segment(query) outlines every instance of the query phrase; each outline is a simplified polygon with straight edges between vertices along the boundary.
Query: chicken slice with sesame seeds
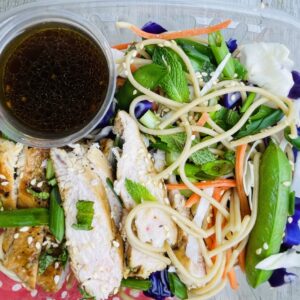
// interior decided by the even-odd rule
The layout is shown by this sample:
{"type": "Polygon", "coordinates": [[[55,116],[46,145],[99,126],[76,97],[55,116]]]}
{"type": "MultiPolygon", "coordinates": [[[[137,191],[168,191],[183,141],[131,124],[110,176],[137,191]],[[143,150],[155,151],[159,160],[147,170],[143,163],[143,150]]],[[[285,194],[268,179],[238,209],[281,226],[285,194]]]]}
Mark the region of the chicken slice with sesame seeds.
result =
{"type": "MultiPolygon", "coordinates": [[[[126,209],[131,210],[136,204],[127,190],[125,184],[127,178],[142,185],[148,189],[158,202],[169,206],[167,192],[162,180],[154,180],[156,173],[151,156],[148,152],[135,121],[124,111],[120,111],[116,117],[114,131],[124,140],[123,147],[117,162],[117,179],[114,185],[116,191],[120,196],[126,209]]],[[[136,217],[135,224],[138,237],[144,242],[148,242],[157,247],[162,247],[167,240],[171,245],[175,243],[177,238],[177,227],[168,215],[158,209],[151,209],[146,211],[141,211],[136,217]]],[[[126,261],[131,275],[147,278],[153,272],[164,269],[166,267],[165,263],[153,258],[149,257],[136,249],[132,249],[128,244],[127,249],[128,256],[126,261]]]]}
{"type": "Polygon", "coordinates": [[[28,192],[29,188],[37,192],[49,192],[49,187],[46,182],[45,175],[45,169],[43,166],[43,161],[49,158],[49,150],[34,148],[26,148],[24,153],[25,155],[24,168],[23,166],[22,178],[20,178],[18,190],[18,207],[22,208],[43,207],[47,206],[48,202],[42,199],[37,198],[33,194],[28,192]]]}
{"type": "MultiPolygon", "coordinates": [[[[107,298],[118,291],[123,275],[123,250],[122,241],[116,231],[115,225],[112,218],[108,198],[102,180],[93,169],[89,161],[86,157],[86,149],[80,149],[83,151],[69,151],[55,148],[51,150],[51,158],[53,162],[63,203],[66,220],[66,232],[67,246],[71,262],[71,268],[84,290],[98,300],[107,298]],[[94,212],[91,230],[85,230],[75,229],[72,225],[77,223],[77,210],[76,205],[79,200],[93,201],[94,212]],[[97,181],[97,185],[92,183],[97,181]],[[119,243],[112,243],[115,241],[119,243]]],[[[92,151],[101,151],[96,148],[92,151]]]]}
{"type": "Polygon", "coordinates": [[[12,209],[16,208],[17,202],[17,188],[16,190],[17,183],[15,175],[16,168],[17,166],[18,160],[23,150],[23,146],[19,143],[15,143],[4,139],[0,139],[0,203],[0,207],[4,206],[4,209],[12,209]]]}
{"type": "MultiPolygon", "coordinates": [[[[6,245],[4,250],[3,266],[15,274],[29,290],[35,289],[37,280],[38,264],[41,248],[36,246],[38,242],[40,244],[43,242],[44,234],[44,227],[29,227],[27,231],[22,231],[15,228],[13,232],[10,230],[9,234],[15,236],[13,240],[10,245],[6,245]]],[[[6,233],[8,232],[4,232],[4,240],[6,233]]]]}

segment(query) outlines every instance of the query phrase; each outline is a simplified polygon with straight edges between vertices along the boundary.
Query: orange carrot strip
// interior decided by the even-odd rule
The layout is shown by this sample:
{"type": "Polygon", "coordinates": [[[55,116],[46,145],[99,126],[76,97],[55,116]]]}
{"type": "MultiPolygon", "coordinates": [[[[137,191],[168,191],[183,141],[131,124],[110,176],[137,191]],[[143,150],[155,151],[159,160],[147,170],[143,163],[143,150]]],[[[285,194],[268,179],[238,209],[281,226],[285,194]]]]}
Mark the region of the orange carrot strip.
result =
{"type": "Polygon", "coordinates": [[[227,274],[230,285],[233,290],[237,290],[239,287],[239,285],[237,281],[236,274],[233,268],[227,273],[227,274]]]}
{"type": "Polygon", "coordinates": [[[111,47],[114,49],[120,50],[124,50],[126,49],[133,44],[131,43],[121,43],[123,44],[118,44],[111,47]]]}
{"type": "Polygon", "coordinates": [[[243,183],[244,163],[246,150],[247,148],[247,144],[244,144],[237,147],[236,155],[235,174],[237,187],[236,185],[238,195],[240,200],[241,215],[243,217],[250,214],[250,210],[247,196],[245,193],[243,183]]]}
{"type": "Polygon", "coordinates": [[[130,67],[132,73],[134,73],[137,69],[137,67],[135,65],[131,64],[130,67]]]}
{"type": "Polygon", "coordinates": [[[189,208],[191,207],[199,201],[201,197],[197,194],[196,193],[192,194],[186,202],[185,205],[185,207],[189,208]]]}
{"type": "Polygon", "coordinates": [[[228,249],[226,252],[226,263],[223,274],[222,273],[222,278],[224,281],[228,272],[228,263],[230,259],[232,253],[231,249],[228,249]]]}
{"type": "MultiPolygon", "coordinates": [[[[220,179],[218,180],[208,181],[204,181],[194,184],[197,187],[201,189],[217,187],[228,187],[226,188],[236,187],[236,182],[235,180],[227,179],[220,179]]],[[[176,189],[181,190],[188,189],[188,187],[184,184],[166,184],[166,186],[168,190],[172,190],[176,189]]]]}
{"type": "Polygon", "coordinates": [[[197,123],[197,125],[203,127],[206,123],[209,118],[209,114],[207,112],[203,112],[201,116],[197,123]]]}
{"type": "Polygon", "coordinates": [[[121,77],[117,77],[116,86],[119,88],[123,86],[126,80],[126,79],[121,77]]]}
{"type": "Polygon", "coordinates": [[[124,28],[128,28],[130,29],[139,36],[143,38],[150,39],[161,39],[170,40],[174,39],[187,37],[200,35],[212,33],[220,30],[225,29],[229,26],[232,21],[230,19],[216,25],[206,27],[196,28],[185,30],[174,32],[169,32],[158,34],[154,34],[146,32],[140,29],[134,25],[121,22],[119,23],[120,27],[124,28]]]}
{"type": "Polygon", "coordinates": [[[246,264],[245,262],[246,252],[244,248],[243,251],[239,254],[238,258],[238,262],[241,270],[245,273],[245,268],[246,268],[245,264],[246,264]]]}

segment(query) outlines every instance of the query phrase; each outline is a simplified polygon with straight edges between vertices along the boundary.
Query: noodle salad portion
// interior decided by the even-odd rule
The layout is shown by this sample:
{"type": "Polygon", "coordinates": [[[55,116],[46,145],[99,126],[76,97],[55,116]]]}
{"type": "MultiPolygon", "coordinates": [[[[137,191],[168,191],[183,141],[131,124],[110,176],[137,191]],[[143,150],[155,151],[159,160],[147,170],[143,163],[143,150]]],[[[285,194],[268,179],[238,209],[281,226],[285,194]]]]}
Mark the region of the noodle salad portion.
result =
{"type": "Polygon", "coordinates": [[[68,278],[76,278],[83,299],[106,299],[118,293],[122,299],[129,299],[122,288],[133,288],[154,299],[176,298],[196,300],[211,298],[229,284],[234,291],[239,289],[239,279],[235,272],[240,269],[252,288],[268,282],[273,287],[289,283],[298,277],[289,268],[300,267],[299,245],[300,241],[300,154],[299,119],[300,103],[300,73],[294,71],[287,47],[278,43],[250,43],[241,45],[233,38],[226,41],[223,35],[231,21],[227,21],[209,27],[171,32],[152,21],[140,28],[125,22],[116,23],[123,30],[131,30],[136,36],[135,40],[112,47],[117,73],[117,87],[113,103],[98,127],[82,141],[62,148],[39,149],[16,143],[3,135],[0,141],[0,229],[0,271],[33,292],[38,286],[47,292],[58,292],[68,278]]]}
{"type": "MultiPolygon", "coordinates": [[[[126,218],[125,223],[126,245],[148,258],[142,271],[134,269],[134,252],[129,259],[129,281],[135,279],[138,288],[139,277],[148,277],[147,267],[152,271],[158,271],[146,265],[151,261],[159,263],[167,269],[149,276],[153,286],[145,293],[155,298],[174,295],[182,299],[207,299],[221,291],[228,281],[233,289],[238,289],[239,284],[235,274],[236,266],[244,272],[250,286],[255,287],[268,280],[273,287],[296,276],[282,268],[300,265],[291,261],[298,255],[293,246],[300,243],[299,227],[296,232],[289,226],[299,221],[299,212],[295,210],[295,193],[299,198],[299,190],[294,177],[299,168],[299,159],[295,165],[300,140],[297,130],[299,123],[299,106],[293,98],[299,97],[299,73],[291,71],[293,63],[288,57],[289,51],[284,45],[272,43],[256,43],[237,46],[237,41],[232,39],[226,42],[218,27],[229,25],[225,22],[207,30],[207,39],[197,37],[198,31],[168,32],[158,24],[149,22],[141,30],[130,24],[119,22],[118,27],[130,29],[144,40],[116,46],[118,78],[117,107],[128,112],[130,117],[122,110],[116,118],[124,119],[123,126],[137,126],[153,162],[155,170],[144,174],[128,174],[127,180],[133,180],[136,185],[136,191],[127,187],[127,192],[136,202],[126,218]],[[166,186],[168,199],[153,197],[153,187],[148,180],[149,175],[154,183],[166,186]],[[166,220],[171,220],[177,231],[177,238],[172,239],[166,220]],[[133,197],[140,191],[138,201],[133,197]],[[160,225],[167,231],[161,234],[160,225]],[[171,293],[163,294],[167,288],[171,293]],[[288,240],[294,238],[294,244],[288,240]]],[[[114,188],[123,197],[119,177],[114,188]]],[[[118,161],[117,169],[125,164],[124,153],[118,161]]],[[[137,155],[134,159],[137,169],[142,163],[137,155]]],[[[117,137],[127,144],[126,136],[117,133],[117,137]]],[[[132,127],[132,140],[135,133],[132,127]]]]}

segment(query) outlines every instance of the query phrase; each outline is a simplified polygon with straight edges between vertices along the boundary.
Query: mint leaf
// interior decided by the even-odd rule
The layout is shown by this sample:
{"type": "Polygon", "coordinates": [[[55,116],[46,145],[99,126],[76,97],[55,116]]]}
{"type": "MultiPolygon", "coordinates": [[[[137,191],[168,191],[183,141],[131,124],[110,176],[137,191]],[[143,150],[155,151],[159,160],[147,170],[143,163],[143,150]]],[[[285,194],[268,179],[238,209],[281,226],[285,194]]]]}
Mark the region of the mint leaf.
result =
{"type": "Polygon", "coordinates": [[[169,73],[161,80],[159,84],[163,90],[164,90],[168,97],[178,102],[189,102],[189,93],[188,84],[181,64],[179,59],[178,59],[176,54],[170,49],[165,48],[161,47],[156,47],[152,58],[153,62],[166,68],[169,73]]]}
{"type": "Polygon", "coordinates": [[[146,187],[139,183],[126,178],[125,181],[125,186],[127,191],[134,201],[138,204],[139,204],[143,201],[156,201],[156,199],[150,192],[146,187]]]}
{"type": "Polygon", "coordinates": [[[238,122],[240,118],[240,114],[237,111],[225,108],[226,107],[222,107],[221,109],[217,111],[210,114],[211,117],[214,122],[223,129],[225,130],[229,130],[231,128],[238,122]]]}
{"type": "Polygon", "coordinates": [[[196,165],[202,165],[206,163],[211,162],[216,160],[216,156],[212,153],[210,152],[208,148],[204,148],[204,149],[199,150],[191,155],[189,159],[196,165]]]}
{"type": "Polygon", "coordinates": [[[45,252],[41,254],[39,258],[38,270],[38,274],[43,274],[46,270],[56,259],[55,257],[50,254],[49,254],[46,252],[45,252]]]}
{"type": "Polygon", "coordinates": [[[79,200],[78,200],[76,204],[77,212],[77,217],[76,215],[77,223],[78,224],[74,224],[71,226],[75,229],[80,230],[90,230],[94,228],[91,225],[93,220],[94,212],[94,206],[93,208],[94,203],[93,201],[79,200]]]}
{"type": "Polygon", "coordinates": [[[183,133],[179,133],[171,135],[167,135],[159,136],[161,141],[162,142],[166,143],[169,150],[173,152],[181,152],[185,144],[186,137],[186,133],[182,132],[183,133]]]}
{"type": "Polygon", "coordinates": [[[257,112],[248,119],[252,121],[253,121],[261,119],[269,115],[273,112],[277,110],[264,105],[262,105],[255,111],[257,112]]]}
{"type": "Polygon", "coordinates": [[[224,159],[231,162],[231,163],[235,164],[235,151],[229,150],[227,150],[224,154],[224,159]]]}

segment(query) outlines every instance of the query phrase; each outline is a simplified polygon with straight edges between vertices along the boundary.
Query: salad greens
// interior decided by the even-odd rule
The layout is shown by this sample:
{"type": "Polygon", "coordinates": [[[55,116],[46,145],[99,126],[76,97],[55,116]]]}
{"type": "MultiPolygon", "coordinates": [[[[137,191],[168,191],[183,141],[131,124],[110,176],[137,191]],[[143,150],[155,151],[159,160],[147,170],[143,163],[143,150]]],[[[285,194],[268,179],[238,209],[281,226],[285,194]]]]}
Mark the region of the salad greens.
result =
{"type": "Polygon", "coordinates": [[[143,291],[147,291],[151,286],[151,281],[148,279],[143,279],[133,278],[132,277],[125,279],[123,278],[121,282],[121,286],[124,287],[130,288],[143,291]]]}
{"type": "Polygon", "coordinates": [[[160,47],[156,47],[153,54],[152,58],[153,62],[164,67],[167,71],[167,74],[160,80],[159,85],[164,91],[169,98],[178,102],[189,102],[189,93],[188,84],[181,64],[179,60],[177,55],[170,49],[160,47]]]}
{"type": "Polygon", "coordinates": [[[184,283],[180,280],[177,274],[172,272],[168,272],[168,278],[169,282],[170,290],[174,296],[175,296],[179,299],[187,299],[188,295],[187,292],[187,288],[184,283]]]}
{"type": "Polygon", "coordinates": [[[125,186],[128,193],[137,204],[139,204],[143,201],[156,201],[156,199],[146,187],[139,183],[134,181],[127,178],[126,178],[125,182],[125,186]]]}

